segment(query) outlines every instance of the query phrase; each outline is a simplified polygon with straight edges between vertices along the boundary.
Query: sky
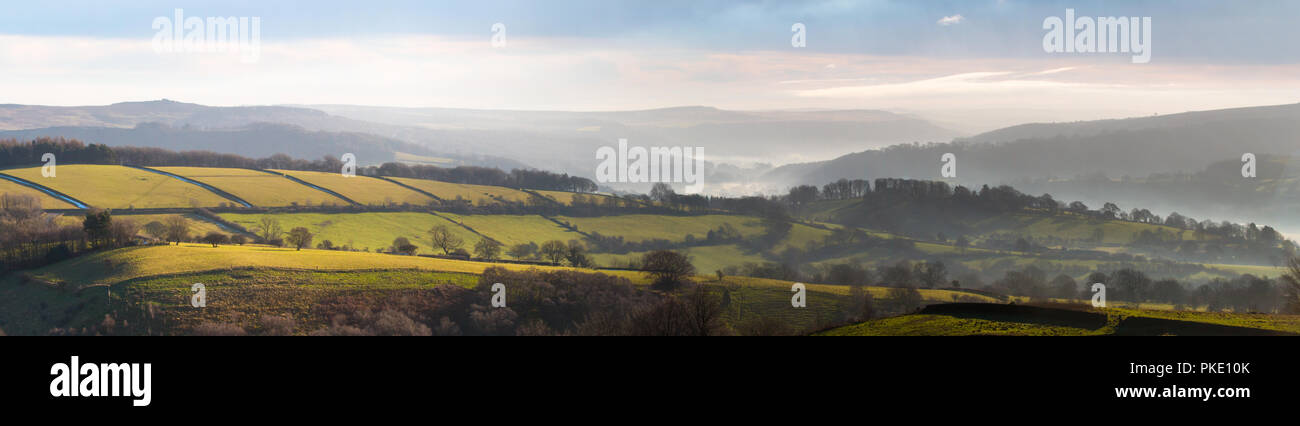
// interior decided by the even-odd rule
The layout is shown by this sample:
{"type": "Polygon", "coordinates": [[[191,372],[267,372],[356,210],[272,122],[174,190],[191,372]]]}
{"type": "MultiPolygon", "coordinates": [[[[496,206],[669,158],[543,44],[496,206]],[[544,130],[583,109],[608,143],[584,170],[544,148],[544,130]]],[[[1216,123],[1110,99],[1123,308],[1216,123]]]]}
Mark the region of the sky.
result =
{"type": "Polygon", "coordinates": [[[1300,102],[1300,45],[1294,26],[1300,2],[1211,1],[610,1],[209,1],[129,1],[48,1],[5,4],[0,15],[0,103],[55,105],[96,105],[163,98],[212,105],[333,104],[545,110],[620,110],[702,105],[731,109],[878,109],[917,113],[960,126],[976,123],[1091,119],[1300,102]],[[1151,17],[1150,62],[1133,64],[1131,53],[1061,53],[1044,51],[1044,19],[1065,16],[1068,7],[1079,17],[1151,17]],[[260,25],[256,53],[157,49],[158,19],[173,21],[178,8],[186,18],[256,17],[260,25]],[[793,25],[802,23],[804,46],[793,46],[793,25]]]}

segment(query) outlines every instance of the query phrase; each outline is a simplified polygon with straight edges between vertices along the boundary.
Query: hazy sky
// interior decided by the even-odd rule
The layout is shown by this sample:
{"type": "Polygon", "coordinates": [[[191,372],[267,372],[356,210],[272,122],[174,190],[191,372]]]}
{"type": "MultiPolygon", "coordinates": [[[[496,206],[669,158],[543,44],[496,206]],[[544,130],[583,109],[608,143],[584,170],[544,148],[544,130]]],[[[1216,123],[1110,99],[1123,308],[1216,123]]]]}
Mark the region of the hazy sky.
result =
{"type": "Polygon", "coordinates": [[[285,104],[348,104],[519,109],[609,110],[705,105],[734,109],[867,108],[918,112],[949,120],[1091,118],[1300,102],[1300,46],[1294,33],[1300,2],[1102,1],[634,1],[244,1],[192,2],[171,0],[118,2],[78,1],[7,2],[0,16],[0,103],[82,105],[165,98],[214,105],[285,104]],[[1126,53],[1048,53],[1043,50],[1044,18],[1064,15],[1068,6],[1079,16],[1152,17],[1151,62],[1134,65],[1126,53]],[[179,7],[187,17],[259,17],[261,46],[255,62],[245,63],[237,54],[200,52],[156,53],[154,18],[171,18],[179,7]],[[806,48],[791,47],[793,23],[806,25],[806,48]],[[494,23],[505,24],[505,46],[492,44],[494,23]]]}

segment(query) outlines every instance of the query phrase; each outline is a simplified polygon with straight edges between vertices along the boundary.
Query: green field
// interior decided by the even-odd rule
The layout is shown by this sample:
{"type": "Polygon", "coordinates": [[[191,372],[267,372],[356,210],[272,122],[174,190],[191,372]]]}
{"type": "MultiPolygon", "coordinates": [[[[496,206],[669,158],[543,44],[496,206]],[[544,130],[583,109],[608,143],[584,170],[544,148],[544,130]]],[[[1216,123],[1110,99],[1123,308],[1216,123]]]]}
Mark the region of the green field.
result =
{"type": "Polygon", "coordinates": [[[348,205],[347,202],[327,193],[317,190],[277,175],[254,170],[226,168],[180,167],[156,167],[155,169],[186,177],[212,186],[232,194],[258,207],[279,207],[299,205],[306,206],[348,205]]]}
{"type": "Polygon", "coordinates": [[[71,209],[76,207],[71,204],[56,198],[48,195],[43,192],[6,180],[0,179],[0,194],[9,194],[26,195],[36,197],[40,202],[43,209],[71,209]]]}
{"type": "Polygon", "coordinates": [[[393,159],[398,162],[414,164],[424,164],[444,167],[455,166],[455,160],[447,158],[439,157],[425,156],[400,152],[396,152],[393,159]]]}
{"type": "MultiPolygon", "coordinates": [[[[245,322],[264,314],[288,314],[316,324],[327,320],[313,314],[315,305],[324,298],[351,295],[391,295],[414,289],[427,289],[443,284],[471,287],[486,267],[499,266],[515,270],[546,270],[571,268],[489,263],[369,253],[290,249],[259,246],[223,246],[216,248],[200,244],[133,247],[101,252],[0,279],[0,322],[8,332],[18,334],[41,334],[54,327],[78,327],[99,322],[107,312],[155,310],[168,318],[170,332],[182,332],[200,321],[245,322]],[[211,310],[184,309],[190,285],[198,281],[207,285],[211,310]]],[[[729,293],[730,301],[723,314],[732,325],[760,318],[777,318],[796,330],[808,330],[840,320],[850,290],[843,286],[807,284],[808,307],[795,309],[790,304],[792,282],[757,278],[699,276],[694,279],[714,291],[729,293]]],[[[924,299],[933,302],[950,301],[956,294],[990,302],[996,299],[943,290],[921,290],[924,299]]],[[[631,280],[633,284],[644,288],[650,283],[643,273],[632,271],[600,271],[631,280]]],[[[879,301],[887,297],[887,288],[867,287],[879,301]]]]}
{"type": "Polygon", "coordinates": [[[745,216],[728,215],[675,216],[634,214],[597,217],[557,217],[556,219],[577,226],[579,231],[589,233],[596,232],[608,236],[622,236],[626,241],[637,242],[654,239],[663,239],[676,242],[683,241],[686,235],[694,235],[696,239],[703,240],[707,235],[708,231],[713,230],[725,224],[731,224],[743,235],[747,236],[759,234],[763,232],[759,219],[745,216]]]}
{"type": "MultiPolygon", "coordinates": [[[[136,278],[186,273],[263,268],[308,271],[396,270],[401,269],[477,274],[482,273],[483,269],[494,264],[488,263],[374,253],[333,251],[329,250],[301,250],[260,246],[223,246],[216,248],[202,244],[183,244],[178,246],[149,246],[126,248],[81,257],[28,272],[33,276],[46,281],[80,287],[97,284],[114,284],[136,278]]],[[[507,267],[529,268],[529,266],[500,264],[507,267]]]]}
{"type": "MultiPolygon", "coordinates": [[[[233,232],[223,229],[215,223],[195,214],[116,214],[111,218],[115,221],[133,221],[140,229],[137,235],[150,236],[143,230],[144,226],[151,222],[165,223],[168,218],[176,216],[184,216],[189,222],[189,231],[191,236],[199,237],[215,231],[230,236],[233,232]]],[[[60,224],[79,226],[84,222],[84,216],[70,215],[65,215],[58,218],[60,224]]]]}
{"type": "Polygon", "coordinates": [[[431,193],[445,200],[452,200],[461,199],[469,201],[474,205],[486,205],[501,204],[502,201],[512,203],[525,203],[532,196],[528,193],[514,189],[494,186],[476,185],[452,183],[422,179],[400,178],[390,178],[406,185],[431,193]]]}
{"type": "Polygon", "coordinates": [[[916,314],[881,319],[833,329],[817,334],[823,336],[967,336],[971,335],[1034,336],[1079,336],[1096,334],[1091,330],[1076,327],[1057,326],[1005,321],[995,321],[976,318],[962,318],[940,315],[928,315],[916,314]]]}
{"type": "Polygon", "coordinates": [[[830,235],[831,231],[816,228],[797,223],[792,225],[789,234],[780,242],[774,247],[772,251],[777,252],[789,247],[804,249],[809,242],[821,243],[825,237],[830,235]]]}
{"type": "MultiPolygon", "coordinates": [[[[561,191],[535,190],[535,192],[556,201],[561,204],[568,205],[573,205],[573,200],[575,195],[580,195],[587,198],[589,203],[592,198],[602,205],[612,198],[614,198],[607,195],[586,193],[579,194],[579,193],[561,191]]],[[[626,200],[616,199],[619,206],[626,206],[633,205],[631,201],[626,200]]]]}
{"type": "Polygon", "coordinates": [[[1232,313],[1216,313],[1151,309],[1109,308],[1093,308],[1081,305],[1050,304],[1038,306],[990,305],[970,305],[929,306],[920,313],[872,320],[822,331],[816,334],[827,336],[869,336],[1002,335],[1030,336],[1165,335],[1293,335],[1300,332],[1300,315],[1287,315],[1232,313]],[[1031,313],[1024,309],[1035,309],[1031,313]]]}
{"type": "Polygon", "coordinates": [[[435,215],[415,212],[375,212],[371,213],[298,213],[276,214],[248,214],[236,213],[220,214],[222,218],[238,224],[255,233],[260,226],[261,217],[270,216],[279,221],[283,230],[287,231],[296,227],[306,227],[314,234],[313,245],[329,239],[336,246],[349,245],[358,250],[378,251],[388,248],[396,237],[405,237],[419,247],[418,254],[442,254],[431,246],[431,240],[428,231],[437,225],[444,225],[456,235],[464,240],[464,249],[472,251],[473,245],[481,238],[471,232],[435,215]]]}
{"type": "Polygon", "coordinates": [[[448,213],[438,213],[441,215],[471,228],[480,233],[509,247],[516,244],[536,243],[540,245],[546,241],[557,240],[564,242],[571,240],[584,240],[583,235],[563,228],[557,224],[539,215],[460,215],[448,213]]]}
{"type": "Polygon", "coordinates": [[[425,195],[385,180],[364,176],[346,177],[339,173],[333,173],[306,171],[272,170],[278,173],[283,173],[297,178],[312,184],[338,193],[363,205],[383,206],[408,204],[415,205],[428,205],[434,200],[425,195]]]}
{"type": "Polygon", "coordinates": [[[119,209],[140,208],[210,207],[234,203],[203,188],[168,176],[123,166],[105,165],[59,165],[56,178],[43,178],[39,167],[20,169],[8,169],[0,172],[35,182],[68,195],[94,207],[119,209]]]}
{"type": "MultiPolygon", "coordinates": [[[[705,275],[710,274],[729,266],[739,266],[749,263],[761,264],[767,260],[756,253],[748,253],[738,245],[731,244],[727,245],[707,246],[698,246],[675,250],[689,257],[699,273],[705,275]]],[[[605,253],[592,254],[592,258],[601,266],[610,267],[625,267],[631,262],[639,262],[645,252],[630,252],[625,254],[605,253]]]]}
{"type": "Polygon", "coordinates": [[[1175,235],[1184,240],[1193,240],[1198,239],[1193,231],[1183,230],[1167,226],[1078,216],[1077,214],[1065,212],[1051,215],[1020,213],[1001,215],[971,224],[977,229],[994,230],[988,233],[1004,233],[1040,237],[1053,237],[1070,240],[1090,240],[1096,230],[1101,230],[1103,239],[1100,243],[1107,245],[1117,245],[1130,244],[1141,231],[1163,232],[1169,235],[1175,235]]]}

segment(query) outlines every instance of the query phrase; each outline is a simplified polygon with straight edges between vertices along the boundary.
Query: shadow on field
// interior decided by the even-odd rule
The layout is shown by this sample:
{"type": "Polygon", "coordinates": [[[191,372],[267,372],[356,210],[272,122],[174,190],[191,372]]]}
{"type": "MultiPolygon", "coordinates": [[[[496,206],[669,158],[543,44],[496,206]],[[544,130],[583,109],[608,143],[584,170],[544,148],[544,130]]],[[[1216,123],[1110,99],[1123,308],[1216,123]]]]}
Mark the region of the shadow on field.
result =
{"type": "Polygon", "coordinates": [[[943,315],[961,318],[970,318],[994,321],[1024,323],[1051,326],[1071,327],[1092,330],[1104,327],[1107,323],[1107,316],[1101,313],[1023,305],[976,303],[949,303],[930,305],[921,310],[919,314],[943,315]]]}
{"type": "Polygon", "coordinates": [[[1143,317],[1129,317],[1120,323],[1116,328],[1115,335],[1169,335],[1192,336],[1294,336],[1294,333],[1262,329],[1230,326],[1206,323],[1143,317]]]}
{"type": "MultiPolygon", "coordinates": [[[[920,314],[940,315],[996,321],[1070,327],[1094,330],[1107,326],[1107,316],[1080,305],[1059,305],[1045,306],[971,303],[932,304],[921,310],[920,314]]],[[[1115,326],[1113,335],[1143,336],[1168,335],[1195,336],[1295,336],[1295,333],[1254,328],[1222,325],[1201,322],[1130,316],[1122,320],[1115,326]]]]}

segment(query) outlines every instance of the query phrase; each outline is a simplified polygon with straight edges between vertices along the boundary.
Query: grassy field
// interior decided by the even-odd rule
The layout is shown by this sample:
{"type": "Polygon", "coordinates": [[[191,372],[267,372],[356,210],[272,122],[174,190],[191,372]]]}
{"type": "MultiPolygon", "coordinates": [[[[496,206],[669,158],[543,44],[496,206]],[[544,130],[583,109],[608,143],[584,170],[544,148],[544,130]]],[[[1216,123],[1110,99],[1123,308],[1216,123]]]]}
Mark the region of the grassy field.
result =
{"type": "Polygon", "coordinates": [[[275,217],[285,231],[298,227],[305,227],[314,233],[313,246],[327,239],[337,246],[349,245],[359,250],[377,251],[388,248],[396,237],[405,237],[420,248],[417,253],[426,254],[435,253],[428,231],[437,225],[445,225],[456,235],[464,240],[464,249],[472,251],[473,245],[481,238],[471,232],[435,215],[415,212],[372,212],[368,213],[299,213],[277,214],[248,214],[236,213],[220,214],[222,218],[238,224],[255,233],[263,216],[275,217]]]}
{"type": "Polygon", "coordinates": [[[1034,336],[1079,336],[1096,334],[1091,330],[1076,327],[1058,326],[1005,321],[997,321],[975,318],[962,318],[950,316],[914,314],[881,319],[833,329],[815,334],[822,336],[967,336],[971,335],[1034,336]]]}
{"type": "MultiPolygon", "coordinates": [[[[740,266],[746,263],[753,263],[760,264],[767,261],[756,253],[748,253],[738,245],[730,244],[729,245],[699,246],[675,250],[689,257],[699,273],[703,275],[711,274],[728,266],[740,266]]],[[[605,253],[591,254],[597,264],[606,267],[626,267],[630,261],[638,262],[646,252],[630,252],[625,254],[605,253]]]]}
{"type": "MultiPolygon", "coordinates": [[[[565,205],[571,205],[575,195],[579,195],[578,193],[561,191],[535,190],[535,192],[565,205]]],[[[594,198],[603,205],[609,199],[613,197],[601,194],[595,194],[585,193],[581,195],[589,199],[594,198]]],[[[618,200],[619,206],[633,205],[630,201],[624,200],[618,200]]]]}
{"type": "Polygon", "coordinates": [[[826,330],[816,334],[830,336],[938,335],[1094,336],[1099,335],[1272,335],[1300,333],[1300,316],[1238,313],[1217,313],[1152,309],[1106,308],[1097,309],[1081,305],[1048,304],[1029,306],[977,304],[973,305],[947,305],[931,306],[915,314],[878,319],[826,330]]]}
{"type": "Polygon", "coordinates": [[[581,234],[562,228],[557,224],[539,215],[460,215],[448,213],[439,213],[443,216],[465,225],[486,236],[508,246],[533,242],[539,245],[550,240],[557,240],[565,242],[585,239],[581,234]]]}
{"type": "Polygon", "coordinates": [[[411,164],[422,164],[439,166],[444,167],[451,167],[455,165],[455,160],[441,157],[424,156],[400,152],[396,152],[394,156],[394,160],[399,162],[411,164]]]}
{"type": "Polygon", "coordinates": [[[157,167],[156,169],[196,180],[230,193],[258,207],[278,207],[298,205],[309,206],[337,205],[342,206],[349,204],[345,201],[329,194],[273,174],[246,169],[189,167],[157,167]]]}
{"type": "MultiPolygon", "coordinates": [[[[239,322],[265,314],[305,315],[320,299],[345,294],[373,293],[425,289],[442,284],[470,287],[486,267],[499,266],[515,270],[568,268],[488,263],[368,253],[288,249],[257,246],[224,246],[215,248],[195,243],[176,246],[144,246],[101,252],[30,271],[30,281],[14,273],[0,280],[0,323],[12,334],[43,334],[51,328],[96,324],[110,310],[123,309],[122,303],[131,302],[132,309],[168,312],[181,330],[202,321],[239,322]],[[178,308],[186,303],[191,283],[205,283],[212,309],[195,312],[178,308]]],[[[694,279],[714,291],[727,293],[730,301],[723,314],[733,326],[760,318],[777,318],[795,330],[809,330],[841,320],[849,291],[848,287],[807,283],[807,308],[795,308],[790,305],[792,283],[758,278],[698,276],[694,279]]],[[[650,282],[643,273],[632,271],[598,271],[626,278],[644,289],[650,282]]],[[[949,301],[961,293],[944,290],[921,290],[924,299],[933,302],[949,301]]],[[[867,288],[879,301],[887,296],[888,289],[871,287],[867,288]]],[[[989,302],[995,299],[971,296],[989,302]]]]}
{"type": "Polygon", "coordinates": [[[494,186],[476,185],[452,183],[431,180],[404,178],[391,178],[396,181],[433,194],[445,200],[454,200],[458,198],[466,200],[476,205],[490,205],[499,204],[503,201],[514,203],[524,203],[532,196],[528,193],[514,189],[494,186]]]}
{"type": "Polygon", "coordinates": [[[29,180],[64,193],[94,207],[119,209],[140,208],[208,207],[234,203],[203,188],[174,178],[129,167],[109,165],[59,165],[56,178],[43,178],[39,167],[20,169],[8,169],[0,172],[29,180]]]}
{"type": "Polygon", "coordinates": [[[70,209],[76,207],[71,204],[37,190],[6,180],[0,179],[0,194],[16,194],[33,196],[40,200],[42,208],[49,209],[70,209]]]}
{"type": "Polygon", "coordinates": [[[860,199],[847,199],[845,200],[836,200],[818,201],[810,204],[795,213],[801,217],[816,221],[823,221],[835,218],[834,212],[839,209],[859,203],[860,199]]]}
{"type": "Polygon", "coordinates": [[[434,201],[425,195],[385,180],[364,176],[345,177],[339,173],[332,173],[305,171],[273,170],[273,171],[286,174],[323,188],[336,192],[361,204],[378,206],[410,204],[415,205],[426,205],[434,201]]]}
{"type": "MultiPolygon", "coordinates": [[[[42,280],[79,287],[97,284],[113,284],[136,278],[176,274],[228,270],[265,268],[306,271],[401,270],[412,270],[480,274],[484,268],[495,265],[488,263],[372,253],[313,250],[296,251],[290,248],[278,248],[262,246],[223,246],[216,248],[201,244],[183,244],[179,246],[148,246],[127,248],[80,257],[61,263],[30,271],[31,275],[42,280]]],[[[527,266],[500,264],[510,268],[528,268],[527,266]]],[[[639,272],[626,274],[640,277],[639,272]]]]}
{"type": "Polygon", "coordinates": [[[792,225],[789,234],[773,248],[773,252],[779,252],[788,247],[793,247],[803,249],[811,242],[821,243],[825,237],[830,235],[831,231],[815,228],[805,225],[796,223],[792,225]]]}
{"type": "Polygon", "coordinates": [[[1063,213],[1049,216],[1036,214],[1018,213],[1001,215],[972,224],[979,229],[996,229],[992,232],[1041,237],[1045,236],[1076,240],[1090,240],[1097,229],[1102,231],[1102,244],[1111,245],[1130,244],[1141,231],[1163,232],[1169,235],[1175,235],[1184,240],[1197,240],[1194,232],[1166,226],[1078,216],[1072,213],[1063,213]]]}
{"type": "MultiPolygon", "coordinates": [[[[137,215],[127,214],[113,214],[113,221],[126,220],[132,221],[141,228],[138,234],[142,236],[149,236],[144,231],[143,227],[151,222],[165,223],[168,218],[176,216],[183,216],[189,220],[189,231],[192,236],[202,236],[214,231],[228,235],[234,234],[213,222],[195,214],[141,214],[137,215]]],[[[59,218],[60,223],[75,225],[82,225],[85,216],[66,215],[59,218]]]]}
{"type": "Polygon", "coordinates": [[[671,241],[683,241],[686,235],[693,235],[698,239],[703,240],[709,231],[717,228],[725,223],[731,224],[743,235],[749,236],[761,233],[763,229],[758,219],[752,217],[728,215],[676,216],[634,214],[598,217],[557,217],[557,219],[577,226],[579,231],[590,233],[595,232],[608,236],[621,236],[631,243],[653,239],[665,239],[671,241]]]}

